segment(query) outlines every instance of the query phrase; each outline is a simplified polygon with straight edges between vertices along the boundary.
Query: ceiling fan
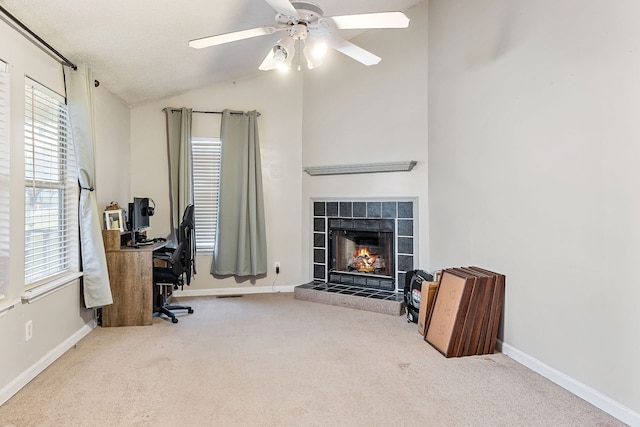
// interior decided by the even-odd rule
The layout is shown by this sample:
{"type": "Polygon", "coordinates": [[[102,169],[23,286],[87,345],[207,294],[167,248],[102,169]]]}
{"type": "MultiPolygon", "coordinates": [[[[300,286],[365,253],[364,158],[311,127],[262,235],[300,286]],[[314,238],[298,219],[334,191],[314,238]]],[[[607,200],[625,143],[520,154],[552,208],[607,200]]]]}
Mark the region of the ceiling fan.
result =
{"type": "Polygon", "coordinates": [[[336,29],[408,28],[409,20],[402,12],[387,12],[324,17],[322,9],[317,5],[308,1],[264,0],[276,10],[276,26],[266,26],[196,39],[189,41],[189,46],[198,49],[214,46],[250,38],[284,32],[283,37],[274,45],[258,68],[265,71],[274,69],[289,70],[298,44],[298,48],[304,45],[303,52],[308,68],[313,69],[320,65],[328,46],[367,66],[377,64],[381,58],[335,34],[336,29]]]}

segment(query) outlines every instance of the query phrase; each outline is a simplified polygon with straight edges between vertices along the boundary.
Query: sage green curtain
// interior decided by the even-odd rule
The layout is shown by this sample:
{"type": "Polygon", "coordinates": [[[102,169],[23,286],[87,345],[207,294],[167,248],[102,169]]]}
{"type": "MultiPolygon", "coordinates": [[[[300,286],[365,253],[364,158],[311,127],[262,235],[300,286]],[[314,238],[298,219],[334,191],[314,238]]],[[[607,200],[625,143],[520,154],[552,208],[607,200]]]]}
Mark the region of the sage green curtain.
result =
{"type": "Polygon", "coordinates": [[[188,108],[165,108],[167,133],[167,147],[169,174],[169,191],[171,234],[171,240],[177,243],[176,231],[181,221],[181,216],[187,205],[193,203],[193,186],[191,141],[192,109],[188,108]]]}
{"type": "Polygon", "coordinates": [[[247,113],[224,110],[222,115],[221,130],[221,141],[222,147],[218,221],[213,261],[210,273],[217,275],[254,276],[267,273],[267,257],[261,162],[257,120],[258,112],[252,111],[247,113]]]}
{"type": "Polygon", "coordinates": [[[95,184],[95,163],[94,159],[95,131],[95,114],[93,93],[94,81],[91,70],[85,65],[81,63],[75,71],[67,67],[63,67],[67,84],[67,101],[77,165],[78,173],[78,181],[81,189],[79,203],[79,216],[81,255],[83,275],[83,291],[84,303],[87,308],[94,308],[112,304],[112,297],[101,230],[101,219],[94,190],[95,184]]]}

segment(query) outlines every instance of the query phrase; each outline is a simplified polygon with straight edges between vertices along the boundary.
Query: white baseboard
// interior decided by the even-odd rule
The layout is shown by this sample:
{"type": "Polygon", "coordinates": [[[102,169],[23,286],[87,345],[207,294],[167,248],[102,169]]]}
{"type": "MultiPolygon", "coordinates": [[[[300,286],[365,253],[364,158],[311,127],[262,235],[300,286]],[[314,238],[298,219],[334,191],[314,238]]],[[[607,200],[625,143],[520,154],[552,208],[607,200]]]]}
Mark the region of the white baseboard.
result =
{"type": "Polygon", "coordinates": [[[56,360],[75,345],[83,338],[87,335],[96,327],[95,320],[85,325],[75,333],[57,346],[3,388],[0,391],[0,406],[8,400],[27,384],[48,367],[56,360]]]}
{"type": "Polygon", "coordinates": [[[212,296],[244,295],[247,294],[276,293],[294,292],[295,285],[282,285],[280,286],[261,286],[245,287],[202,289],[195,289],[175,290],[172,295],[176,297],[212,296]]]}
{"type": "Polygon", "coordinates": [[[640,414],[592,388],[557,370],[513,347],[508,344],[499,341],[497,347],[504,354],[510,358],[534,371],[593,405],[623,422],[631,426],[640,427],[640,414]]]}

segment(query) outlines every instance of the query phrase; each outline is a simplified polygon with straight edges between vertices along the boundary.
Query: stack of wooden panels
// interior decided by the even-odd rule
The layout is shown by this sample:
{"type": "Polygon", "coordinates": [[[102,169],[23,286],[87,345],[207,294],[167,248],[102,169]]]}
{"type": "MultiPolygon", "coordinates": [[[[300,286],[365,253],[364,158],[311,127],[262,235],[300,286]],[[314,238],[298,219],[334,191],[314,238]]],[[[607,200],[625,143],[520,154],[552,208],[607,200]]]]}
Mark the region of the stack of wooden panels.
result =
{"type": "Polygon", "coordinates": [[[455,268],[443,270],[431,312],[427,321],[424,339],[446,357],[456,357],[485,354],[490,354],[494,352],[505,293],[505,276],[477,267],[455,268]]]}

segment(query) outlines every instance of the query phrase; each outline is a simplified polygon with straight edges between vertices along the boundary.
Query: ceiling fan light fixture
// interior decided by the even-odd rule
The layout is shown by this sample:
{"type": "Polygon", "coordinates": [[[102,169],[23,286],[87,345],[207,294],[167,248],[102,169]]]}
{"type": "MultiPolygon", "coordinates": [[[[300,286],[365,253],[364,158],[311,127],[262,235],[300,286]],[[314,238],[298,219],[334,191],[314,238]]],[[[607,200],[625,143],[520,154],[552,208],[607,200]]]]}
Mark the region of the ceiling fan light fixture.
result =
{"type": "Polygon", "coordinates": [[[290,69],[290,61],[286,61],[286,59],[282,60],[281,61],[280,57],[276,57],[275,59],[276,63],[276,67],[279,71],[284,72],[288,72],[290,69]]]}
{"type": "Polygon", "coordinates": [[[291,67],[292,61],[295,54],[295,50],[294,43],[292,38],[287,36],[279,40],[273,48],[273,58],[275,62],[276,66],[280,71],[288,71],[291,67]]]}
{"type": "Polygon", "coordinates": [[[281,63],[285,62],[285,61],[287,57],[287,52],[283,49],[281,47],[277,47],[274,51],[274,52],[273,56],[276,61],[281,63]]]}
{"type": "Polygon", "coordinates": [[[307,66],[307,68],[311,70],[318,67],[323,64],[322,63],[322,57],[316,57],[313,52],[314,52],[314,47],[310,45],[306,45],[303,51],[304,56],[306,60],[307,66]]]}
{"type": "Polygon", "coordinates": [[[320,59],[324,57],[326,55],[328,48],[327,44],[324,42],[317,42],[313,45],[312,50],[312,56],[316,59],[320,59]]]}

